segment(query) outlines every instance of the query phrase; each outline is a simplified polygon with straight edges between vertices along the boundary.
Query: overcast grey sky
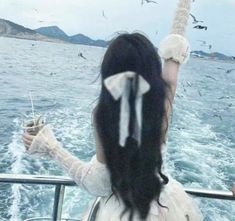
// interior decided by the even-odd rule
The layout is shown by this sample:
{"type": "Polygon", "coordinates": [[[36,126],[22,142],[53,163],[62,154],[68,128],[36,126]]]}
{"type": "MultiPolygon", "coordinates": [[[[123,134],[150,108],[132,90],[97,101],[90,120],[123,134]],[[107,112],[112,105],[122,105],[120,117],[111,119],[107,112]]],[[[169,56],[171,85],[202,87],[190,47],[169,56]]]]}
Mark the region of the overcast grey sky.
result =
{"type": "MultiPolygon", "coordinates": [[[[159,4],[147,4],[141,5],[141,0],[0,0],[0,17],[33,29],[43,26],[57,25],[69,35],[73,35],[78,33],[82,33],[94,39],[111,39],[116,31],[127,31],[131,32],[136,30],[144,32],[153,42],[157,46],[162,38],[169,32],[172,22],[178,0],[156,0],[159,4]],[[102,15],[104,10],[105,17],[102,15]]],[[[212,51],[218,51],[230,55],[235,55],[235,0],[196,0],[192,5],[192,12],[199,20],[203,20],[208,27],[208,31],[193,29],[193,24],[189,24],[187,35],[193,50],[203,50],[209,52],[208,47],[202,46],[198,40],[204,40],[213,46],[212,51]]]]}

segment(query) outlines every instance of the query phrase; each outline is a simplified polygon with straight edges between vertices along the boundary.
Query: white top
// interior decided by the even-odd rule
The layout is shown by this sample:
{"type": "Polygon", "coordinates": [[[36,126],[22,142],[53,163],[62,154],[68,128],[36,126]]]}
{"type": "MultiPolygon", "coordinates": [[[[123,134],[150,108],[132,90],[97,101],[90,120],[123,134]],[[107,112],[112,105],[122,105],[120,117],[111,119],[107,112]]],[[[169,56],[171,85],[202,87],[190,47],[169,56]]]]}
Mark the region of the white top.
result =
{"type": "MultiPolygon", "coordinates": [[[[33,141],[28,151],[29,154],[49,155],[58,161],[63,166],[78,185],[87,190],[90,194],[101,197],[100,207],[97,213],[96,220],[97,221],[128,221],[128,212],[123,216],[122,220],[120,220],[120,216],[124,209],[122,201],[117,199],[114,195],[110,198],[112,193],[109,170],[105,164],[98,162],[95,154],[89,162],[84,162],[74,156],[64,149],[63,149],[61,145],[56,139],[50,126],[46,125],[37,135],[33,141]]],[[[151,208],[146,221],[203,221],[202,216],[197,206],[185,192],[182,185],[171,177],[169,183],[164,188],[160,196],[160,201],[162,205],[168,207],[168,209],[159,206],[155,199],[151,204],[151,208]]],[[[139,217],[134,213],[134,221],[140,221],[139,217]]],[[[86,216],[82,219],[86,221],[86,216]]]]}

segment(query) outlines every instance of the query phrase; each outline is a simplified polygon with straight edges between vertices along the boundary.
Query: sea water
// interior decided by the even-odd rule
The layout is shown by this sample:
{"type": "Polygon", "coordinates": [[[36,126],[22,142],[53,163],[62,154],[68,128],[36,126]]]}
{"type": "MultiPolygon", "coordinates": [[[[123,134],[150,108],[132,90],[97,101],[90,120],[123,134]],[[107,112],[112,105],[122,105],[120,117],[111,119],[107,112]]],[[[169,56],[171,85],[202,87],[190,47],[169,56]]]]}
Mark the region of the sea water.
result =
{"type": "MultiPolygon", "coordinates": [[[[91,123],[91,112],[95,105],[99,94],[100,86],[100,67],[105,50],[104,48],[67,44],[63,44],[5,38],[0,38],[0,173],[58,175],[67,175],[66,171],[50,158],[42,158],[26,155],[21,138],[22,132],[21,125],[23,114],[29,113],[31,109],[29,97],[30,90],[34,99],[35,110],[45,115],[47,122],[53,125],[56,136],[64,145],[66,149],[83,160],[89,160],[95,152],[93,133],[91,123]],[[87,59],[79,57],[77,53],[82,53],[87,59]]],[[[187,187],[193,187],[222,190],[230,190],[235,178],[235,72],[227,73],[224,69],[235,69],[235,64],[191,58],[187,65],[181,67],[177,91],[173,108],[173,113],[168,136],[166,163],[168,172],[187,187]]],[[[0,221],[19,221],[33,217],[50,217],[53,206],[53,187],[44,185],[40,186],[13,184],[0,184],[0,221]]],[[[235,221],[235,201],[227,201],[195,198],[204,215],[206,221],[235,221]]],[[[82,214],[93,197],[77,186],[75,187],[66,187],[65,199],[63,209],[63,218],[79,218],[82,214]]]]}

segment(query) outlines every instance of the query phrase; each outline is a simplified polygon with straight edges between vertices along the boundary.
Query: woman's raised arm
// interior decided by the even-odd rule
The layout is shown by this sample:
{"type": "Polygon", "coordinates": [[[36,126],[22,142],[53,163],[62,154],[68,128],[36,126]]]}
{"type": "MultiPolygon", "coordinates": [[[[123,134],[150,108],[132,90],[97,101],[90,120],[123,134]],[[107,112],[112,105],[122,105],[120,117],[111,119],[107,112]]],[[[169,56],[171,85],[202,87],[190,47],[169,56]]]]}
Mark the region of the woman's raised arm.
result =
{"type": "MultiPolygon", "coordinates": [[[[176,34],[171,34],[164,38],[163,40],[160,44],[159,49],[159,54],[162,59],[164,59],[164,64],[162,73],[162,77],[167,84],[168,86],[167,95],[166,93],[165,107],[166,113],[164,122],[162,128],[163,134],[166,134],[168,127],[168,124],[172,110],[172,106],[174,99],[176,91],[179,68],[182,63],[186,63],[189,57],[190,53],[190,48],[189,43],[186,38],[180,35],[176,34]]],[[[162,143],[166,143],[166,135],[163,138],[162,143]]]]}
{"type": "MultiPolygon", "coordinates": [[[[163,40],[160,44],[159,49],[159,54],[164,61],[163,71],[162,73],[162,77],[168,85],[169,89],[167,92],[167,98],[165,103],[166,109],[166,115],[165,120],[163,124],[163,133],[167,131],[170,115],[172,111],[172,106],[174,99],[176,91],[177,83],[179,68],[180,64],[186,63],[189,57],[190,53],[190,46],[188,40],[184,36],[186,29],[190,11],[191,4],[191,0],[179,0],[179,1],[175,17],[174,17],[171,34],[170,34],[165,38],[163,40]]],[[[167,142],[166,141],[166,134],[163,138],[163,143],[167,142]]]]}

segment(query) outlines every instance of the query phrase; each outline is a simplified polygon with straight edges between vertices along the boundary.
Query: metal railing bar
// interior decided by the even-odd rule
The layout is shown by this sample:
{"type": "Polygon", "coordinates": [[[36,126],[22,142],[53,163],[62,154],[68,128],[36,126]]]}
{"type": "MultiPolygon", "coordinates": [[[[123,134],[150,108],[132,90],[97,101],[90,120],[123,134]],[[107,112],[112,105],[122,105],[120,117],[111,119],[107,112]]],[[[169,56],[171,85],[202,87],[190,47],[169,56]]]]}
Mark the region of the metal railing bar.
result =
{"type": "Polygon", "coordinates": [[[98,197],[97,197],[92,206],[89,213],[88,219],[85,221],[95,221],[97,211],[98,211],[100,200],[102,198],[98,197]]]}
{"type": "Polygon", "coordinates": [[[235,196],[232,192],[228,191],[212,190],[205,189],[193,188],[184,188],[185,191],[190,194],[200,197],[216,199],[229,200],[235,200],[235,196]]]}
{"type": "Polygon", "coordinates": [[[63,185],[61,185],[57,184],[55,188],[54,203],[52,217],[53,217],[53,221],[61,220],[62,212],[62,207],[63,203],[64,195],[65,186],[63,185]]]}
{"type": "Polygon", "coordinates": [[[0,183],[12,183],[17,184],[15,183],[24,184],[40,184],[51,185],[55,185],[59,184],[69,186],[75,186],[76,184],[74,181],[67,177],[63,176],[56,176],[38,175],[33,175],[15,174],[1,174],[0,172],[0,183]]]}
{"type": "MultiPolygon", "coordinates": [[[[38,217],[36,218],[31,218],[23,220],[25,221],[29,221],[44,220],[50,220],[50,221],[53,219],[49,217],[38,217]]],[[[81,220],[70,218],[61,218],[61,221],[81,221],[81,220]]]]}
{"type": "MultiPolygon", "coordinates": [[[[67,177],[63,176],[57,176],[31,175],[11,174],[0,174],[0,183],[7,183],[34,184],[38,184],[55,185],[59,184],[67,186],[76,186],[75,182],[71,179],[67,177]]],[[[235,200],[235,196],[233,195],[232,191],[209,190],[206,189],[196,188],[184,188],[187,193],[197,196],[202,197],[218,199],[229,200],[235,200]]]]}

